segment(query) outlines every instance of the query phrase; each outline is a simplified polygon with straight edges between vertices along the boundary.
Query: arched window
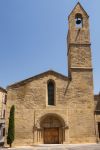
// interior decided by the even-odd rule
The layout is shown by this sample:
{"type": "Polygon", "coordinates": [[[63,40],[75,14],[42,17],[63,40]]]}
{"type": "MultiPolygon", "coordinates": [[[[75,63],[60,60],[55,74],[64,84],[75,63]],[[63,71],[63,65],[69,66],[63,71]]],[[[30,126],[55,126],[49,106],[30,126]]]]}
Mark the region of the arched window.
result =
{"type": "Polygon", "coordinates": [[[76,29],[77,28],[82,28],[83,26],[83,19],[81,14],[79,13],[78,12],[75,16],[76,29]]]}
{"type": "Polygon", "coordinates": [[[54,82],[50,80],[48,83],[48,88],[47,86],[48,90],[48,105],[55,105],[54,100],[55,102],[54,98],[55,100],[55,86],[54,82]]]}

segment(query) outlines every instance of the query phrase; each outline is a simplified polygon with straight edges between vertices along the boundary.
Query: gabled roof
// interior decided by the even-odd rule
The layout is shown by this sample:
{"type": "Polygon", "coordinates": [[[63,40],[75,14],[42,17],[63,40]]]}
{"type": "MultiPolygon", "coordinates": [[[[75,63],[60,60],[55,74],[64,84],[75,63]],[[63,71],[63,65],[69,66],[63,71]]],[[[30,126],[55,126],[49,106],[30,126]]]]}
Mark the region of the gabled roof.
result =
{"type": "Polygon", "coordinates": [[[7,93],[6,89],[5,89],[1,87],[0,86],[0,91],[7,93]]]}
{"type": "Polygon", "coordinates": [[[85,11],[83,7],[80,3],[79,1],[75,6],[73,10],[71,12],[68,17],[69,19],[70,16],[76,8],[78,5],[79,5],[86,15],[88,18],[89,16],[86,11],[85,11]]]}
{"type": "Polygon", "coordinates": [[[38,79],[47,75],[53,75],[58,77],[59,78],[63,79],[64,80],[68,80],[68,77],[64,75],[62,75],[62,74],[52,70],[47,70],[49,71],[44,72],[29,78],[24,80],[20,81],[8,86],[7,89],[9,88],[18,87],[21,85],[23,85],[36,79],[38,79]]]}

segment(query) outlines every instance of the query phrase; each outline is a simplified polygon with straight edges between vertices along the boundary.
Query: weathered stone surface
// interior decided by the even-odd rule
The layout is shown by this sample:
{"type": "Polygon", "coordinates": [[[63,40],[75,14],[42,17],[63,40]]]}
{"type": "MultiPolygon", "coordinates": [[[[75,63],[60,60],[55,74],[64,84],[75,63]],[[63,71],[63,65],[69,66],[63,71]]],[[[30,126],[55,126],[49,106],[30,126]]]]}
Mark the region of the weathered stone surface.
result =
{"type": "Polygon", "coordinates": [[[8,124],[9,112],[12,105],[15,105],[15,138],[14,145],[32,145],[35,143],[44,143],[44,131],[45,129],[41,127],[41,121],[48,116],[58,118],[61,123],[61,127],[59,127],[59,143],[95,143],[96,141],[94,109],[94,105],[93,82],[93,76],[91,61],[91,54],[90,41],[88,17],[86,13],[80,5],[79,2],[72,12],[69,17],[68,45],[68,63],[69,77],[65,77],[53,71],[46,72],[34,77],[15,84],[9,87],[8,88],[8,100],[7,104],[6,123],[6,129],[8,128],[8,124]],[[53,80],[55,84],[55,106],[48,106],[48,102],[47,85],[49,80],[53,80]],[[83,20],[83,27],[79,29],[76,29],[75,24],[75,17],[76,13],[81,13],[83,20]],[[77,40],[75,38],[77,34],[77,40]]]}

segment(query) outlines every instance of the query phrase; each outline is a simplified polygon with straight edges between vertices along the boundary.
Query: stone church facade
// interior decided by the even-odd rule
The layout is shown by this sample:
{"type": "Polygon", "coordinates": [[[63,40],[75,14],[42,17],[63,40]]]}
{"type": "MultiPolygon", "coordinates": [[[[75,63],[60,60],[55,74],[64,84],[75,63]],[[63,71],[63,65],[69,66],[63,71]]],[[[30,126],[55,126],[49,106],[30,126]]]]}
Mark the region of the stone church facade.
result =
{"type": "MultiPolygon", "coordinates": [[[[13,104],[15,107],[15,136],[14,145],[21,145],[46,144],[54,144],[87,143],[95,143],[99,137],[97,136],[98,130],[96,123],[96,117],[97,119],[97,123],[100,122],[100,117],[95,113],[95,109],[96,101],[94,104],[93,79],[93,72],[91,60],[91,46],[90,41],[89,20],[89,16],[83,8],[79,2],[77,4],[69,15],[68,20],[69,26],[67,38],[67,42],[68,50],[67,54],[68,58],[68,77],[66,76],[51,70],[48,71],[27,79],[9,86],[8,85],[7,92],[7,99],[6,122],[6,134],[8,127],[8,121],[10,109],[13,104]]],[[[94,98],[97,99],[97,97],[94,98]]]]}

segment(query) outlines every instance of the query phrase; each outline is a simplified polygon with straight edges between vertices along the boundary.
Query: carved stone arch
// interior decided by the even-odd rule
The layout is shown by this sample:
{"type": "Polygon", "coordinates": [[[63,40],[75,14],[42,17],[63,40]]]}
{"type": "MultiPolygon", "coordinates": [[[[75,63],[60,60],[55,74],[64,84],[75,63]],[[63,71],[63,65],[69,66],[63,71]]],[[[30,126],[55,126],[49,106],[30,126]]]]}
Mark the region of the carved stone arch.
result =
{"type": "Polygon", "coordinates": [[[43,128],[43,123],[45,128],[46,126],[46,120],[48,125],[47,126],[48,128],[49,126],[50,128],[49,123],[51,123],[51,128],[52,126],[53,128],[55,124],[55,127],[57,127],[57,123],[58,123],[58,127],[60,127],[64,128],[68,127],[67,123],[65,121],[60,115],[53,113],[50,113],[46,114],[42,116],[37,120],[36,124],[37,128],[43,128]],[[51,122],[50,121],[51,119],[51,122]]]}
{"type": "Polygon", "coordinates": [[[55,81],[54,80],[50,78],[51,79],[47,80],[47,85],[50,81],[51,82],[54,84],[55,87],[55,81]]]}
{"type": "Polygon", "coordinates": [[[59,115],[54,113],[48,113],[46,114],[45,114],[39,118],[38,119],[36,123],[37,132],[41,132],[41,133],[43,136],[43,140],[44,144],[60,144],[64,142],[65,140],[65,132],[68,132],[65,130],[69,128],[68,127],[65,121],[62,116],[59,115]]]}

